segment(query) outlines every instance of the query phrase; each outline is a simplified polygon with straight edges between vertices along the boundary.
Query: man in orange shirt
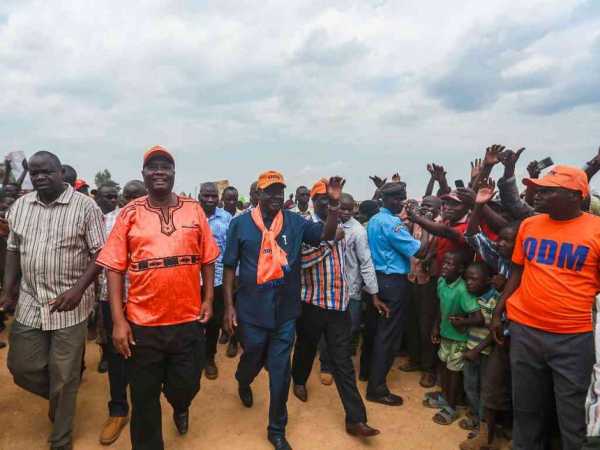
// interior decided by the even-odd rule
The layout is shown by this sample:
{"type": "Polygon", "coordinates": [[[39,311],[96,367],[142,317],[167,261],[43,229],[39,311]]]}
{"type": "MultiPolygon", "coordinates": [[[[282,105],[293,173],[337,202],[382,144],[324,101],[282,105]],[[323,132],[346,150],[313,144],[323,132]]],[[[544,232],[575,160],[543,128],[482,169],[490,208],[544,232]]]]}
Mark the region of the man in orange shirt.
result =
{"type": "Polygon", "coordinates": [[[517,235],[513,257],[513,270],[493,317],[492,327],[496,340],[502,342],[502,318],[505,303],[510,323],[511,348],[510,353],[513,384],[514,427],[513,434],[513,450],[543,450],[549,433],[544,430],[548,408],[546,401],[555,397],[563,450],[580,450],[587,432],[584,406],[594,360],[594,348],[592,332],[592,308],[595,297],[600,289],[600,218],[581,211],[582,201],[589,196],[588,180],[584,170],[558,164],[543,179],[525,179],[524,184],[536,189],[534,207],[540,214],[524,220],[517,235]]]}
{"type": "Polygon", "coordinates": [[[160,396],[162,391],[174,409],[173,418],[179,433],[183,435],[188,431],[188,410],[192,400],[199,390],[201,373],[205,360],[205,333],[203,325],[212,317],[214,265],[219,253],[202,207],[194,200],[179,196],[172,192],[174,181],[174,159],[166,149],[156,145],[144,154],[142,174],[149,195],[137,199],[122,208],[106,244],[96,262],[107,270],[108,289],[113,323],[113,342],[116,350],[127,359],[132,408],[131,419],[131,437],[133,450],[162,450],[164,446],[162,437],[160,396]],[[126,272],[129,279],[128,300],[124,311],[123,304],[123,287],[126,272]],[[203,279],[201,296],[200,271],[203,279]]]}

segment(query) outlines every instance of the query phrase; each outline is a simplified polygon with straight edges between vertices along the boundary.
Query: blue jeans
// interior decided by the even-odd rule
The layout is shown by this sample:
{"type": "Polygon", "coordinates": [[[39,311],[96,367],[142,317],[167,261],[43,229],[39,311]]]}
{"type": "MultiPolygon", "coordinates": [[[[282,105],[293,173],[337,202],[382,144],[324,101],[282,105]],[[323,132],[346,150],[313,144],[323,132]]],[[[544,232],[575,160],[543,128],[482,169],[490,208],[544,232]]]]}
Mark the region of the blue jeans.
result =
{"type": "Polygon", "coordinates": [[[483,418],[483,402],[481,402],[481,389],[483,382],[483,378],[486,371],[488,356],[481,354],[479,359],[475,361],[465,361],[463,372],[464,389],[473,414],[480,420],[483,418]]]}
{"type": "MultiPolygon", "coordinates": [[[[362,319],[362,298],[355,299],[351,298],[349,301],[348,309],[350,313],[352,325],[351,326],[351,335],[354,336],[359,333],[362,319]]],[[[327,345],[323,336],[319,343],[319,348],[320,371],[324,373],[331,373],[331,366],[329,362],[329,357],[327,349],[327,345]]]]}
{"type": "Polygon", "coordinates": [[[284,435],[287,422],[287,404],[291,375],[291,366],[290,357],[295,337],[295,319],[283,323],[275,329],[265,328],[241,321],[238,326],[238,338],[244,350],[239,362],[235,377],[241,386],[250,386],[262,368],[266,366],[269,376],[269,382],[270,398],[268,431],[270,435],[284,435]]]}

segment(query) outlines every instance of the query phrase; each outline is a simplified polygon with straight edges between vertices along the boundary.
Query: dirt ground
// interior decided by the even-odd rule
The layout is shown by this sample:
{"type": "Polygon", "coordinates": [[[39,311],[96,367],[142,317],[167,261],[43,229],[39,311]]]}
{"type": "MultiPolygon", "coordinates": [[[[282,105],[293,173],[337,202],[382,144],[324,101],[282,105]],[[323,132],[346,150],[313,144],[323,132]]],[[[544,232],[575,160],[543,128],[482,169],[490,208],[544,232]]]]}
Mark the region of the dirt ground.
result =
{"type": "MultiPolygon", "coordinates": [[[[345,434],[343,411],[335,386],[322,386],[318,378],[318,370],[314,369],[308,384],[309,402],[305,404],[296,399],[291,392],[288,404],[289,420],[286,436],[294,449],[307,450],[397,449],[410,450],[455,450],[467,434],[456,425],[442,426],[434,424],[431,419],[435,411],[424,408],[421,404],[425,390],[418,385],[418,373],[400,373],[396,363],[388,379],[391,390],[403,396],[406,404],[396,408],[366,402],[369,423],[382,431],[380,435],[368,441],[363,441],[345,434]]],[[[228,450],[235,449],[254,450],[273,449],[266,439],[268,404],[268,374],[263,371],[253,385],[254,395],[254,407],[248,410],[242,406],[237,395],[237,385],[233,375],[238,360],[225,357],[225,346],[220,345],[217,363],[220,370],[219,378],[214,381],[203,379],[201,391],[193,402],[190,415],[190,431],[185,437],[178,436],[172,422],[170,406],[163,400],[163,431],[166,449],[183,450],[228,450]]],[[[51,429],[47,416],[48,402],[15,386],[6,367],[7,348],[0,350],[0,415],[2,422],[0,429],[0,450],[40,450],[49,448],[46,441],[51,429]]],[[[74,449],[86,450],[103,448],[98,441],[100,430],[107,416],[108,384],[107,376],[96,371],[99,356],[98,345],[88,342],[86,360],[87,367],[79,393],[74,435],[74,449]]],[[[109,447],[115,450],[131,449],[128,426],[117,442],[109,447]]],[[[359,389],[364,395],[365,383],[359,383],[359,389]]],[[[6,333],[1,334],[0,339],[7,341],[6,333]]]]}

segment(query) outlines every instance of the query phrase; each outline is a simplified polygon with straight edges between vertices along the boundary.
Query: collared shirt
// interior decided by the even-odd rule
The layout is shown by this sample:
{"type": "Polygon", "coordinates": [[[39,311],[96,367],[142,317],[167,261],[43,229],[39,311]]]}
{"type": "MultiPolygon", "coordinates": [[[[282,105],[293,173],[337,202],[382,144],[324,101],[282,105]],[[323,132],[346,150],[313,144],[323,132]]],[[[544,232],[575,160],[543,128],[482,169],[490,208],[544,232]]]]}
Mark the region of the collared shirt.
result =
{"type": "MultiPolygon", "coordinates": [[[[484,326],[480,327],[468,327],[468,335],[467,348],[470,350],[475,348],[489,336],[490,332],[489,326],[490,326],[495,308],[499,299],[499,293],[495,288],[491,288],[490,290],[477,298],[477,302],[480,307],[484,320],[484,326]]],[[[489,355],[491,350],[491,345],[481,351],[482,354],[489,355]]]]}
{"type": "Polygon", "coordinates": [[[7,218],[10,228],[7,249],[19,253],[22,276],[16,314],[16,320],[23,325],[44,330],[58,330],[79,324],[88,318],[95,301],[95,294],[93,284],[86,290],[79,305],[72,311],[50,313],[50,301],[74,286],[84,273],[94,254],[100,250],[105,241],[105,235],[102,212],[92,199],[73,190],[72,186],[67,186],[64,192],[54,201],[47,205],[40,201],[37,192],[32,192],[18,199],[10,208],[7,218]]]}
{"type": "Polygon", "coordinates": [[[244,322],[269,329],[274,329],[289,320],[295,319],[300,315],[301,277],[301,244],[304,242],[318,247],[323,229],[322,224],[307,221],[299,215],[283,209],[283,228],[277,238],[277,243],[287,254],[289,270],[285,273],[283,283],[277,286],[257,286],[257,263],[262,240],[262,235],[252,218],[251,214],[244,214],[232,220],[229,227],[227,243],[223,262],[224,266],[235,268],[239,266],[239,288],[236,294],[236,308],[238,321],[244,322]]]}
{"type": "Polygon", "coordinates": [[[208,222],[216,242],[220,250],[220,254],[218,258],[215,262],[215,267],[214,286],[216,287],[222,285],[223,271],[223,263],[222,261],[227,239],[227,231],[232,218],[230,213],[221,208],[216,208],[214,214],[208,218],[208,222]]]}
{"type": "Polygon", "coordinates": [[[595,298],[595,307],[592,315],[593,323],[593,329],[595,348],[595,363],[592,372],[591,380],[585,404],[586,414],[587,436],[600,436],[600,322],[599,318],[600,310],[600,294],[595,298]]]}
{"type": "Polygon", "coordinates": [[[200,271],[202,265],[213,263],[219,257],[219,249],[213,237],[201,204],[189,198],[177,196],[177,204],[169,209],[165,216],[162,209],[151,206],[146,195],[131,202],[121,209],[106,245],[98,257],[97,263],[110,270],[128,274],[129,279],[128,300],[125,312],[129,321],[142,326],[157,326],[181,324],[198,320],[201,308],[200,271]]]}
{"type": "Polygon", "coordinates": [[[465,330],[455,328],[450,321],[449,317],[455,315],[465,316],[481,309],[477,301],[476,297],[468,292],[465,281],[460,277],[449,284],[444,277],[439,277],[437,291],[440,304],[440,314],[441,318],[440,325],[440,335],[444,338],[467,343],[468,336],[465,330]]]}
{"type": "MultiPolygon", "coordinates": [[[[119,213],[120,209],[117,207],[112,211],[108,213],[104,214],[103,218],[104,222],[106,238],[109,236],[116,221],[116,219],[119,213]]],[[[108,291],[106,275],[104,269],[99,276],[99,286],[100,290],[99,301],[109,301],[108,295],[108,291]]]]}
{"type": "Polygon", "coordinates": [[[421,245],[419,241],[413,238],[405,225],[400,218],[393,214],[386,208],[381,208],[379,212],[370,219],[367,228],[369,245],[371,252],[372,258],[376,271],[386,274],[408,274],[410,271],[410,257],[415,255],[419,250],[421,245]]]}
{"type": "Polygon", "coordinates": [[[469,235],[465,234],[464,237],[468,245],[477,252],[477,253],[485,263],[494,269],[501,275],[507,279],[510,278],[511,270],[511,261],[501,256],[498,252],[493,242],[484,233],[480,232],[474,235],[469,235]]]}
{"type": "MultiPolygon", "coordinates": [[[[320,242],[318,246],[302,245],[302,261],[301,298],[303,302],[325,309],[343,311],[347,309],[349,301],[349,292],[347,286],[345,268],[346,246],[345,240],[320,242]]],[[[316,223],[323,223],[315,214],[312,221],[316,223]]]]}
{"type": "Polygon", "coordinates": [[[297,204],[295,204],[293,208],[289,210],[298,214],[307,220],[312,220],[315,215],[314,212],[313,208],[309,206],[306,211],[302,212],[299,208],[297,204]]]}
{"type": "Polygon", "coordinates": [[[342,225],[345,234],[344,239],[346,246],[346,251],[345,266],[349,295],[353,299],[360,299],[363,286],[365,291],[372,295],[378,293],[378,287],[377,280],[369,246],[367,232],[363,225],[354,218],[351,218],[342,225]]]}

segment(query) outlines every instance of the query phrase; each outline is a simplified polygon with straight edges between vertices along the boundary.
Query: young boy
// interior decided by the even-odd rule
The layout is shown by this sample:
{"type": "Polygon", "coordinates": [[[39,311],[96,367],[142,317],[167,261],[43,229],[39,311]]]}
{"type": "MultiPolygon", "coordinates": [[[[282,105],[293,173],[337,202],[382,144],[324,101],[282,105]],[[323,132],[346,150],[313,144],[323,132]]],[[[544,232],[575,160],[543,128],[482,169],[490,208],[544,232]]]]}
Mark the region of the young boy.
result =
{"type": "Polygon", "coordinates": [[[432,333],[432,342],[440,344],[438,355],[442,363],[441,377],[442,385],[442,397],[426,396],[424,406],[441,409],[433,418],[433,421],[441,425],[449,425],[457,419],[456,403],[462,386],[463,354],[466,350],[467,339],[466,328],[471,326],[482,325],[484,321],[480,308],[475,297],[467,291],[465,281],[461,278],[465,266],[463,253],[458,252],[448,252],[444,257],[441,269],[441,276],[438,280],[438,295],[440,302],[439,315],[432,333]]]}
{"type": "Polygon", "coordinates": [[[485,322],[483,327],[479,326],[469,327],[468,332],[467,351],[463,354],[465,362],[463,374],[465,392],[473,413],[473,417],[461,421],[461,427],[465,429],[474,429],[478,427],[483,415],[483,409],[481,401],[481,390],[493,339],[488,328],[496,306],[499,295],[497,291],[491,284],[491,276],[489,267],[483,262],[475,262],[468,267],[465,273],[465,280],[468,292],[472,295],[476,296],[485,322]]]}

